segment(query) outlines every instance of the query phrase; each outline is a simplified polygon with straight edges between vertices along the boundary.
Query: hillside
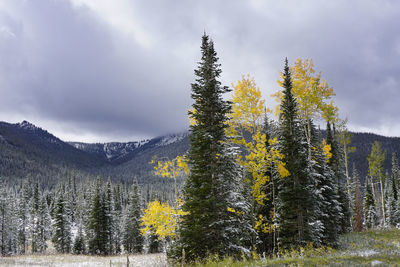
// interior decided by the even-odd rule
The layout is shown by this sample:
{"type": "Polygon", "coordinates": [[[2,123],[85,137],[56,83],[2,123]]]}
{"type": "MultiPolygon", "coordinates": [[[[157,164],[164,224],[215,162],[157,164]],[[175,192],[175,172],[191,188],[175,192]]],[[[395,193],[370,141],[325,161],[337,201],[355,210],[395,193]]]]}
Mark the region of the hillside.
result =
{"type": "MultiPolygon", "coordinates": [[[[127,142],[98,143],[92,144],[76,142],[65,142],[48,132],[26,121],[14,124],[0,122],[0,175],[4,177],[17,178],[41,176],[43,180],[54,179],[58,176],[62,169],[67,167],[73,169],[96,175],[129,181],[136,177],[143,183],[157,183],[161,181],[152,174],[152,167],[149,163],[153,157],[172,159],[187,152],[189,147],[188,132],[167,135],[147,140],[127,142]]],[[[400,137],[387,137],[369,133],[353,133],[351,145],[356,147],[356,151],[349,154],[349,164],[350,170],[354,162],[363,180],[367,174],[368,166],[367,156],[370,152],[372,143],[377,140],[382,143],[382,148],[387,151],[387,158],[385,164],[386,169],[390,172],[391,164],[391,155],[394,151],[400,155],[400,137]]]]}

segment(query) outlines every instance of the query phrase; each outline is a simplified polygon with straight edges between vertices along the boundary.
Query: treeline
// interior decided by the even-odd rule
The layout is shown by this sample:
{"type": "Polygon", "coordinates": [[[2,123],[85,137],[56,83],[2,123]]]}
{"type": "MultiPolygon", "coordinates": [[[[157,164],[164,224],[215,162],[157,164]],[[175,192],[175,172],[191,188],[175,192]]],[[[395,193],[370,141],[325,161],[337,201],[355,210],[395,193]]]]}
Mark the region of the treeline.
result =
{"type": "Polygon", "coordinates": [[[60,253],[113,255],[123,252],[129,253],[142,252],[160,252],[163,245],[155,235],[143,235],[139,230],[144,226],[140,225],[143,209],[146,203],[156,199],[166,201],[173,198],[173,191],[161,195],[158,190],[153,190],[150,184],[139,190],[137,183],[112,182],[109,180],[103,183],[101,179],[86,179],[76,183],[76,175],[65,176],[59,184],[52,189],[42,187],[36,180],[28,179],[16,185],[12,185],[2,180],[0,192],[0,252],[1,256],[31,253],[47,253],[50,246],[60,253]]]}

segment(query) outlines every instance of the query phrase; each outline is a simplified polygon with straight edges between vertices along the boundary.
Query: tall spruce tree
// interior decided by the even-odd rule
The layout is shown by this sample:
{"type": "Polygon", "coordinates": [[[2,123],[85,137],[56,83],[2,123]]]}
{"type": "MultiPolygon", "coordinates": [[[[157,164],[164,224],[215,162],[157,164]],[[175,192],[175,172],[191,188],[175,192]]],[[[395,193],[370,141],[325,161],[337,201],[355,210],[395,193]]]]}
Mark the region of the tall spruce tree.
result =
{"type": "Polygon", "coordinates": [[[372,191],[371,185],[369,182],[368,178],[366,178],[365,183],[366,183],[365,188],[364,213],[365,211],[364,220],[364,224],[367,229],[370,229],[375,227],[377,223],[377,215],[376,211],[375,200],[372,191]]]}
{"type": "Polygon", "coordinates": [[[328,121],[327,126],[327,144],[331,146],[331,150],[332,156],[329,162],[329,166],[333,172],[337,190],[338,201],[340,208],[340,212],[338,215],[339,219],[338,223],[339,229],[339,233],[345,233],[351,230],[351,218],[352,216],[350,208],[350,201],[347,188],[347,181],[345,173],[344,159],[343,161],[344,154],[338,141],[334,124],[331,129],[331,125],[328,121]]]}
{"type": "Polygon", "coordinates": [[[132,190],[130,201],[125,219],[122,242],[124,246],[125,251],[128,253],[138,253],[142,252],[143,248],[143,243],[144,241],[140,231],[140,221],[141,217],[140,200],[140,196],[138,190],[137,180],[136,179],[133,185],[132,190]]]}
{"type": "Polygon", "coordinates": [[[52,240],[56,249],[60,253],[69,253],[71,248],[71,237],[70,218],[66,203],[64,197],[65,192],[63,184],[58,191],[57,195],[57,199],[55,207],[55,213],[53,226],[54,230],[54,234],[52,240]]]}
{"type": "Polygon", "coordinates": [[[89,238],[88,245],[90,254],[102,254],[104,255],[108,253],[107,247],[108,243],[107,220],[106,211],[104,203],[106,199],[102,190],[102,185],[100,176],[97,181],[95,192],[92,199],[92,203],[90,212],[88,229],[89,231],[89,238]]]}
{"type": "Polygon", "coordinates": [[[110,178],[106,185],[106,189],[104,199],[104,226],[107,238],[106,253],[107,254],[113,254],[114,250],[114,236],[115,230],[114,209],[112,191],[110,178]]]}
{"type": "Polygon", "coordinates": [[[313,208],[315,222],[313,231],[314,235],[314,243],[318,244],[323,244],[331,246],[338,246],[339,218],[341,209],[338,203],[337,187],[336,186],[334,174],[328,164],[329,160],[323,152],[320,142],[321,138],[317,136],[314,124],[311,122],[309,123],[311,138],[311,144],[313,148],[311,153],[312,157],[311,166],[312,171],[311,174],[312,182],[311,187],[313,188],[314,210],[313,208]],[[320,242],[318,243],[318,236],[320,236],[320,242]]]}
{"type": "Polygon", "coordinates": [[[280,126],[279,138],[280,150],[284,157],[283,161],[286,163],[286,168],[290,174],[289,176],[279,180],[278,193],[279,202],[278,208],[279,245],[284,248],[294,246],[304,245],[309,241],[313,242],[311,222],[312,218],[313,200],[310,184],[308,153],[308,148],[301,122],[298,116],[298,110],[296,100],[292,93],[292,82],[287,59],[286,58],[283,76],[283,99],[281,103],[280,126]]]}
{"type": "Polygon", "coordinates": [[[228,114],[231,109],[231,104],[222,98],[223,94],[230,91],[228,87],[222,86],[218,79],[221,73],[220,65],[215,51],[213,42],[205,33],[202,38],[201,52],[202,57],[198,67],[195,71],[196,82],[192,84],[192,96],[194,100],[193,109],[189,114],[195,123],[190,126],[191,135],[190,139],[189,160],[191,167],[191,171],[185,183],[183,191],[184,204],[182,208],[187,214],[182,217],[180,228],[180,238],[175,249],[178,255],[183,248],[188,262],[197,258],[204,258],[211,254],[216,254],[220,256],[237,254],[242,249],[237,220],[235,213],[229,212],[228,208],[241,212],[241,207],[236,207],[239,202],[234,200],[237,181],[240,177],[232,150],[228,146],[225,131],[227,127],[228,114]]]}

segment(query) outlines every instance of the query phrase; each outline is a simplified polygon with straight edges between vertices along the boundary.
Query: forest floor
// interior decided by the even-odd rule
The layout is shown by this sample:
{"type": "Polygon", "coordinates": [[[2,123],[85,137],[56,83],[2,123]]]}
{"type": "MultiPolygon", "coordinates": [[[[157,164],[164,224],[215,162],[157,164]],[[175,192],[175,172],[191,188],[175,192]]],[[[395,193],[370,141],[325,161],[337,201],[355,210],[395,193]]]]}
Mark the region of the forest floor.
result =
{"type": "MultiPolygon", "coordinates": [[[[193,266],[219,267],[232,266],[236,267],[259,266],[400,266],[400,230],[396,229],[387,229],[385,230],[378,230],[359,233],[352,233],[341,236],[341,249],[320,249],[306,248],[299,251],[288,251],[282,258],[269,258],[250,261],[233,262],[229,258],[221,262],[215,262],[211,261],[207,264],[196,264],[193,266]]],[[[0,258],[0,266],[72,266],[76,267],[83,266],[127,266],[127,256],[112,256],[108,257],[90,256],[62,255],[25,255],[0,258]]],[[[165,254],[158,254],[134,255],[129,255],[129,266],[138,266],[143,267],[150,266],[159,267],[168,266],[167,260],[165,254]]]]}

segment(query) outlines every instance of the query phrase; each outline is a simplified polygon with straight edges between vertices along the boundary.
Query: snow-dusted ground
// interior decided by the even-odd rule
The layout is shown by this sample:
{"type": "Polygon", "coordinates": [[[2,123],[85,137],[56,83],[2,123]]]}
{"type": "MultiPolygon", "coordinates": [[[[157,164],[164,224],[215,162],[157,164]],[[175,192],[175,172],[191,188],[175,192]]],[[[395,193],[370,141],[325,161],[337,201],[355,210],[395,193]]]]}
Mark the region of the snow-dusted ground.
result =
{"type": "MultiPolygon", "coordinates": [[[[105,257],[93,256],[62,255],[26,255],[22,256],[4,257],[0,258],[0,266],[44,266],[67,267],[71,266],[75,267],[92,266],[127,266],[127,255],[105,257]]],[[[135,255],[129,255],[129,267],[161,267],[168,266],[165,254],[160,253],[158,254],[147,254],[143,255],[139,254],[135,255]]]]}

